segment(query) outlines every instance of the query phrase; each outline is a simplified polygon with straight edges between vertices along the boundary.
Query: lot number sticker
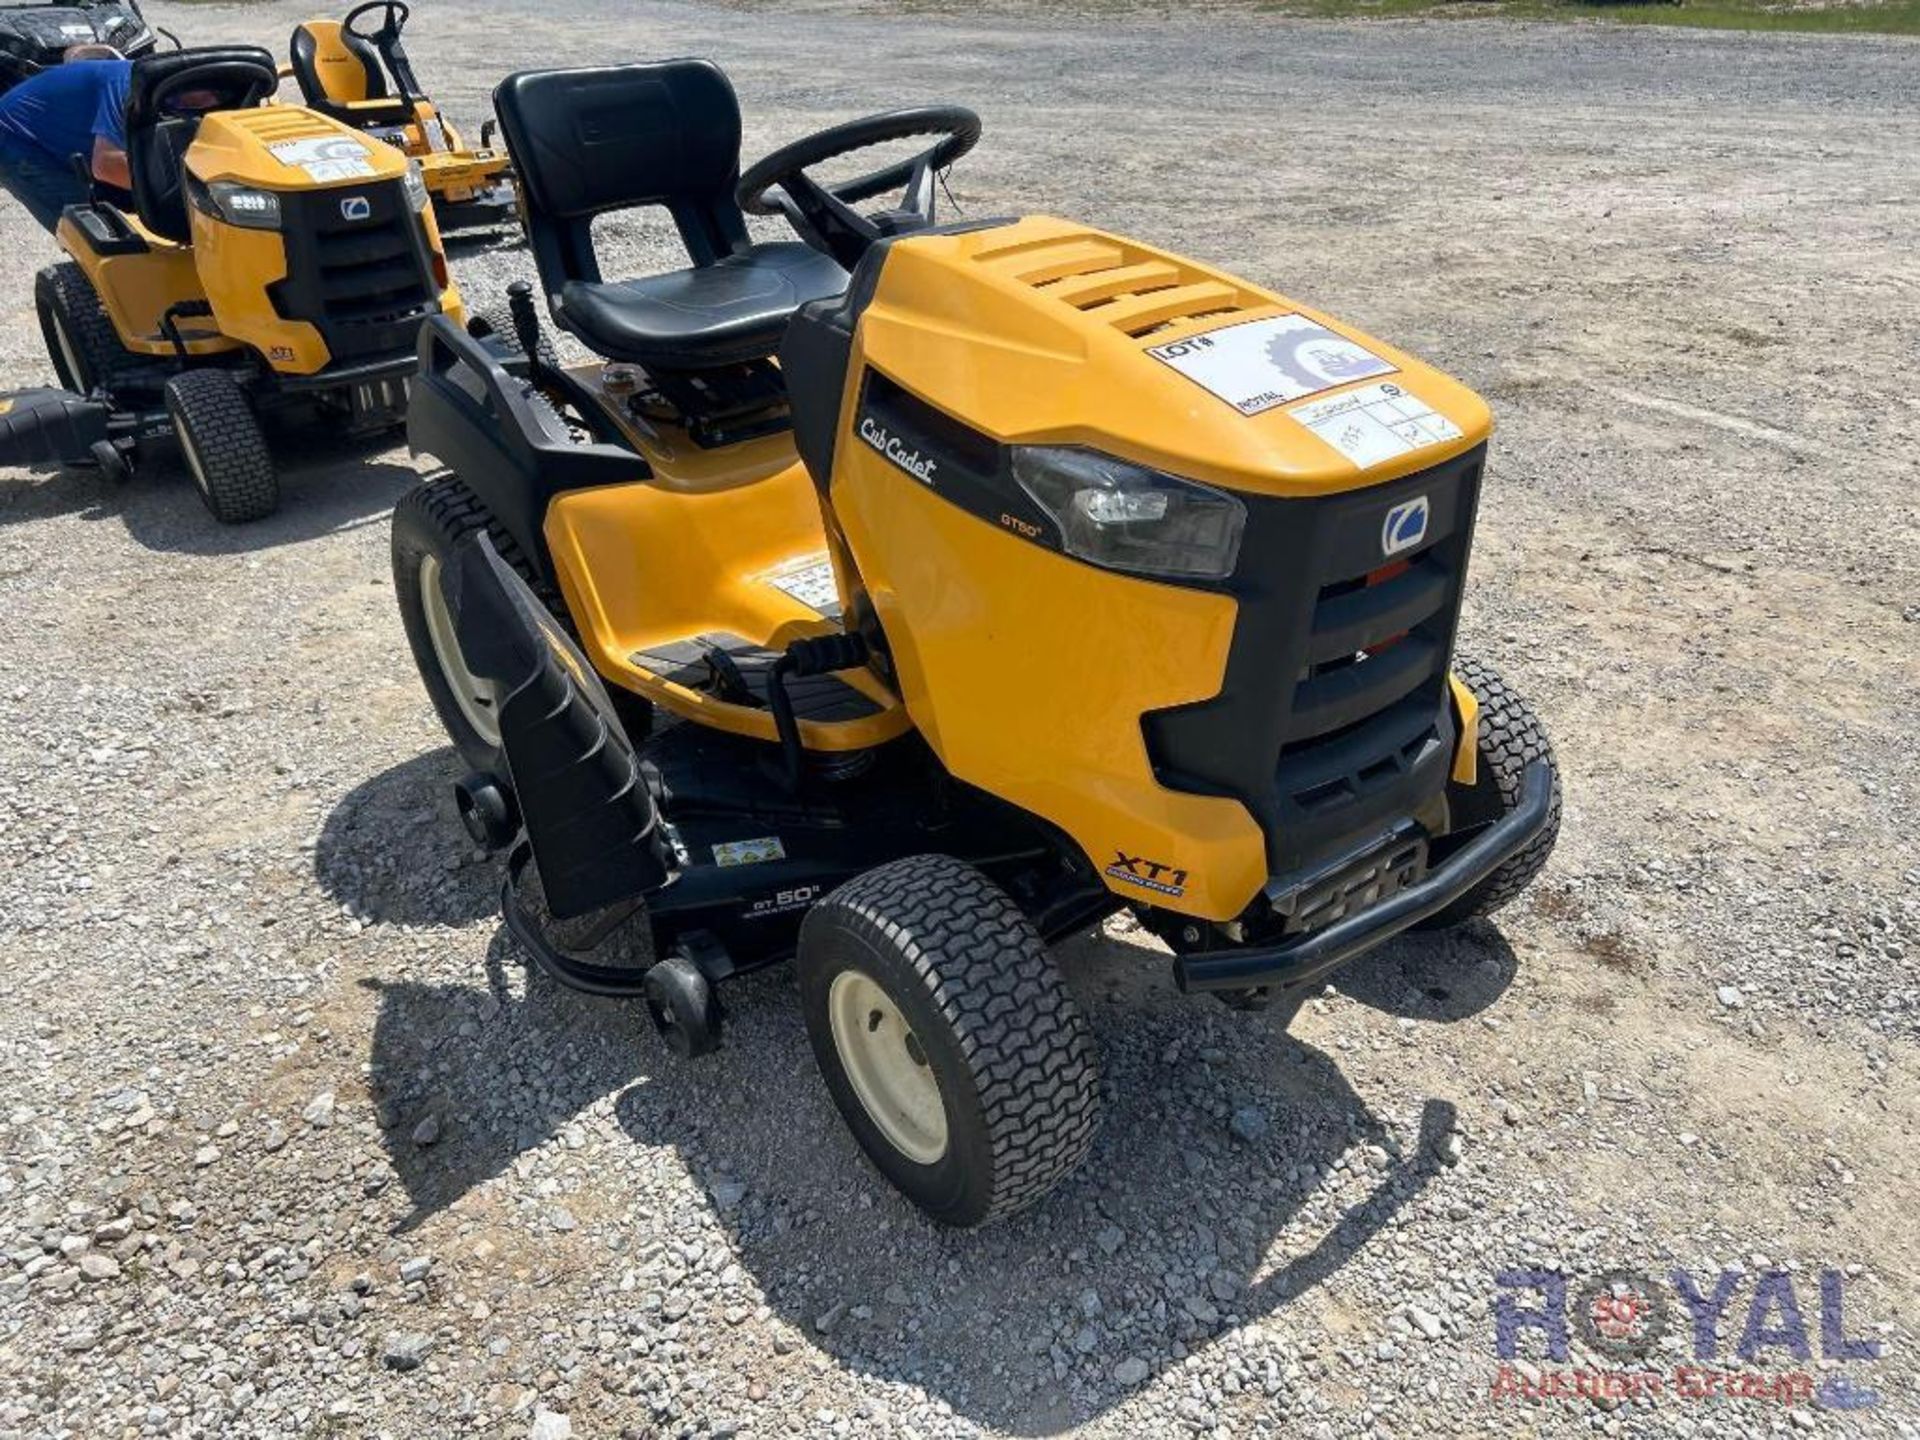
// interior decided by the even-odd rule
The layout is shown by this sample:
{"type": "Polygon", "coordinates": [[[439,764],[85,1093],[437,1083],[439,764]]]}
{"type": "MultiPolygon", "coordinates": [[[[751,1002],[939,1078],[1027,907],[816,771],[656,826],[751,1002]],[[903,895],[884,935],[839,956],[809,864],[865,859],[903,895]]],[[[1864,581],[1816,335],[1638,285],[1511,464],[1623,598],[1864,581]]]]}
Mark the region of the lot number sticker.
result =
{"type": "Polygon", "coordinates": [[[377,171],[369,159],[366,147],[357,139],[339,136],[327,136],[274,143],[267,147],[283,165],[303,170],[314,182],[325,182],[374,176],[377,171]]]}
{"type": "Polygon", "coordinates": [[[1348,393],[1294,407],[1287,413],[1364,470],[1421,448],[1460,438],[1462,430],[1397,384],[1383,383],[1362,387],[1348,393]]]}
{"type": "Polygon", "coordinates": [[[1230,326],[1148,349],[1147,353],[1194,381],[1247,416],[1255,415],[1291,401],[1358,380],[1395,373],[1396,367],[1357,343],[1300,314],[1289,314],[1230,326]]]}

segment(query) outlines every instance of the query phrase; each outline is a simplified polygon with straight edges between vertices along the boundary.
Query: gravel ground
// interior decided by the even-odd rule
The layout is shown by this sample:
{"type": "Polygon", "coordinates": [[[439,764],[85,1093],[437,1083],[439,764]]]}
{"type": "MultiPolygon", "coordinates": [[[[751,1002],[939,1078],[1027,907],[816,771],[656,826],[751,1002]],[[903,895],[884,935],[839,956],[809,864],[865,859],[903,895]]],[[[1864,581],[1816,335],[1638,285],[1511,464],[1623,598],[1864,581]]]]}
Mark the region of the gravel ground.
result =
{"type": "MultiPolygon", "coordinates": [[[[1495,927],[1393,944],[1291,1016],[1242,1014],[1174,994],[1150,942],[1119,926],[1061,949],[1104,1052],[1109,1122],[1088,1166],[1041,1209],[979,1235],[934,1232],[863,1164],[815,1077],[785,973],[741,984],[727,1050],[691,1067],[667,1059],[638,1013],[531,978],[494,917],[497,868],[464,849],[445,792],[457,769],[409,665],[386,578],[387,510],[416,473],[404,452],[294,442],[284,512],[247,530],[214,527],[179,476],[159,470],[118,491],[84,475],[0,475],[0,1341],[0,1435],[73,1436],[1365,1435],[1465,1434],[1914,1435],[1920,1416],[1914,1240],[1920,873],[1908,841],[1920,752],[1920,413],[1913,396],[1920,51],[1912,44],[1559,26],[911,18],[844,7],[724,9],[554,0],[533,15],[496,3],[421,8],[412,53],[457,120],[478,123],[488,86],[510,64],[713,53],[739,83],[751,154],[831,120],[925,98],[974,103],[988,136],[953,182],[969,214],[1059,210],[1221,261],[1428,355],[1489,395],[1500,421],[1465,638],[1535,699],[1556,736],[1568,785],[1567,825],[1548,877],[1495,927]],[[1720,1365],[1775,1268],[1792,1277],[1814,1358],[1774,1342],[1746,1370],[1842,1375],[1879,1404],[1494,1399],[1497,1274],[1736,1269],[1720,1365]],[[1839,1362],[1818,1320],[1820,1268],[1842,1268],[1846,1334],[1882,1344],[1880,1359],[1839,1362]]],[[[27,385],[47,374],[28,299],[52,246],[12,208],[3,213],[1,381],[27,385]]],[[[187,37],[281,40],[306,7],[184,8],[152,5],[187,37]]],[[[528,263],[505,245],[460,254],[460,280],[483,303],[528,263]]],[[[609,245],[632,267],[665,259],[661,229],[612,225],[609,245]]],[[[1682,1360],[1692,1328],[1677,1310],[1655,1365],[1682,1360]]]]}

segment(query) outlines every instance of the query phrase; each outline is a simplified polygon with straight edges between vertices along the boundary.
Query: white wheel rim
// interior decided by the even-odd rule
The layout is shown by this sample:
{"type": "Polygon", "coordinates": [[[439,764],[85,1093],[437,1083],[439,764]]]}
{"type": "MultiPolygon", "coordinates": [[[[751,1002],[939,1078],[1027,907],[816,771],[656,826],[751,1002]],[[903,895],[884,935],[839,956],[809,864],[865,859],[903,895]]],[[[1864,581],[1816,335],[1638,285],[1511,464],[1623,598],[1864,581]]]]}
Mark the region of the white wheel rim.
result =
{"type": "Polygon", "coordinates": [[[79,360],[77,350],[70,337],[64,320],[58,309],[53,309],[50,313],[57,342],[61,350],[67,372],[73,379],[76,386],[87,386],[90,380],[79,360]]]}
{"type": "Polygon", "coordinates": [[[937,1081],[921,1044],[898,1007],[877,982],[861,971],[848,969],[835,976],[826,1003],[837,1056],[863,1108],[893,1146],[917,1164],[936,1163],[948,1150],[948,1121],[937,1081]]]}
{"type": "Polygon", "coordinates": [[[202,495],[210,499],[210,489],[206,479],[203,464],[193,437],[187,425],[176,416],[175,429],[177,438],[188,465],[189,474],[202,495]]]}
{"type": "Polygon", "coordinates": [[[462,715],[483,743],[496,748],[500,742],[497,714],[497,688],[494,683],[474,674],[467,666],[459,647],[453,621],[440,585],[441,568],[437,558],[429,554],[422,559],[419,574],[420,597],[435,656],[462,715]]]}

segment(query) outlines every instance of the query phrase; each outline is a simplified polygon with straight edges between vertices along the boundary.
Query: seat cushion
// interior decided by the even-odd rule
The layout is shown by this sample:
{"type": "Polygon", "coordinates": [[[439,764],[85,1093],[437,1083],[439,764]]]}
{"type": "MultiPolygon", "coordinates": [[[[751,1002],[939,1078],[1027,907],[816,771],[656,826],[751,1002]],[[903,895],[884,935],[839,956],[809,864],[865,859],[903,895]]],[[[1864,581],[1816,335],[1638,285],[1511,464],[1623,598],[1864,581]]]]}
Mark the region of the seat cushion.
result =
{"type": "Polygon", "coordinates": [[[606,357],[671,370],[705,369],[769,356],[777,349],[789,318],[800,304],[841,293],[848,277],[836,262],[801,243],[756,244],[715,264],[620,282],[567,281],[559,294],[561,317],[578,338],[606,357]]]}

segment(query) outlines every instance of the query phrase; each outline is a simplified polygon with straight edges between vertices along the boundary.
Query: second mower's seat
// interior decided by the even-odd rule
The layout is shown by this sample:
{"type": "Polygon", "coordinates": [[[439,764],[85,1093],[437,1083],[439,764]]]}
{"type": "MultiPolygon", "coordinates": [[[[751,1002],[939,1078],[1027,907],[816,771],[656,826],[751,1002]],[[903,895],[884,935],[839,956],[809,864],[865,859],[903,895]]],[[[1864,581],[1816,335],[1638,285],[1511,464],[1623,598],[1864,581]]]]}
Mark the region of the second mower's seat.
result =
{"type": "Polygon", "coordinates": [[[271,55],[253,46],[216,46],[152,53],[134,62],[130,73],[125,123],[132,196],[136,213],[151,233],[184,244],[190,239],[191,227],[185,191],[184,161],[203,113],[256,106],[278,83],[271,55]]]}
{"type": "Polygon", "coordinates": [[[606,357],[677,372],[713,369],[772,356],[796,307],[843,291],[847,276],[837,263],[800,243],[751,243],[733,192],[739,173],[740,113],[732,87],[717,66],[699,59],[515,74],[494,92],[502,133],[524,189],[530,238],[550,311],[561,326],[606,357]],[[693,266],[621,282],[602,278],[590,229],[603,212],[657,205],[670,211],[693,266]]]}
{"type": "Polygon", "coordinates": [[[412,118],[412,107],[406,100],[391,95],[378,51],[364,38],[347,32],[338,21],[310,21],[295,27],[289,44],[291,67],[307,106],[352,126],[404,124],[412,118]]]}

